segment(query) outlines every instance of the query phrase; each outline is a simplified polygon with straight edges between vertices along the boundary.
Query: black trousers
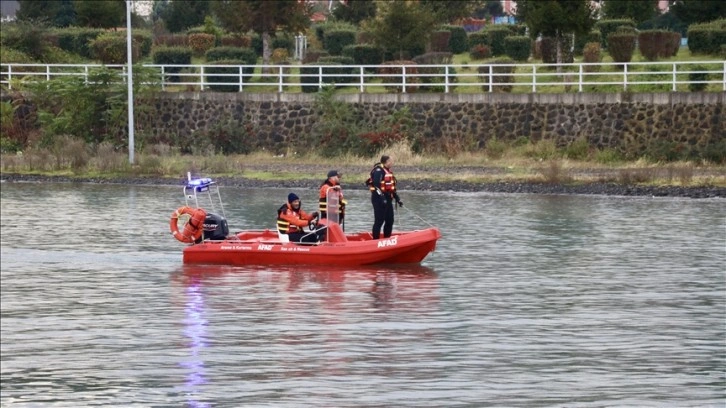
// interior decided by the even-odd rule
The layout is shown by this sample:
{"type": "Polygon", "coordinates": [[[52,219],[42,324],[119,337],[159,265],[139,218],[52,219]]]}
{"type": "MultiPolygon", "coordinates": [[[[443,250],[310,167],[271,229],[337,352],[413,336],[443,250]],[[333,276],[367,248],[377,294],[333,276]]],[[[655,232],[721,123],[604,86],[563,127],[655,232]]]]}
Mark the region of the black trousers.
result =
{"type": "Polygon", "coordinates": [[[386,238],[390,237],[392,232],[394,220],[394,214],[393,199],[385,195],[379,195],[376,193],[371,193],[371,201],[374,212],[374,222],[372,230],[373,239],[379,239],[380,237],[381,227],[383,227],[383,237],[386,238]]]}

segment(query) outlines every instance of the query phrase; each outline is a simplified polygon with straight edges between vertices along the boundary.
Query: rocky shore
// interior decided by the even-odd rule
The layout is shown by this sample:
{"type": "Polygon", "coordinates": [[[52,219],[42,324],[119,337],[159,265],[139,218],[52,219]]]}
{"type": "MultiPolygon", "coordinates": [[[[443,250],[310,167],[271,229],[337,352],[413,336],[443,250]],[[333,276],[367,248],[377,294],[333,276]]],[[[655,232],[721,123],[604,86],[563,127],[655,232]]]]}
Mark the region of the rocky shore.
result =
{"type": "MultiPolygon", "coordinates": [[[[726,188],[709,186],[666,186],[624,185],[613,183],[584,183],[558,184],[527,182],[506,182],[476,183],[464,181],[451,181],[443,182],[424,179],[406,179],[401,176],[398,187],[402,190],[475,192],[521,193],[526,194],[571,194],[628,196],[711,198],[726,198],[726,188]]],[[[152,177],[102,179],[84,177],[46,176],[8,173],[1,173],[0,182],[38,182],[154,185],[181,185],[186,181],[182,178],[152,177]]],[[[262,180],[240,177],[220,177],[215,179],[219,185],[249,188],[316,188],[322,180],[303,178],[296,180],[262,180]]],[[[365,187],[362,182],[352,183],[343,177],[342,184],[345,189],[362,191],[365,187]]]]}

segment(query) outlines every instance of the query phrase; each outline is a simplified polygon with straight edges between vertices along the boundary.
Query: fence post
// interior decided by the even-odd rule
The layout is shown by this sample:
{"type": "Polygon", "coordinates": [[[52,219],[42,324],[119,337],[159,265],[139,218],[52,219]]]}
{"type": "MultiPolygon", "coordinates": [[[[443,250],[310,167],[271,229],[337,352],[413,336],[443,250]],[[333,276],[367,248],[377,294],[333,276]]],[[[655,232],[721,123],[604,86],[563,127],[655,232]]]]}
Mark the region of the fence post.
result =
{"type": "Polygon", "coordinates": [[[278,68],[279,77],[278,88],[278,93],[282,93],[283,91],[283,81],[284,77],[283,76],[283,67],[281,64],[278,68]]]}
{"type": "Polygon", "coordinates": [[[245,80],[244,73],[244,69],[241,64],[239,67],[239,76],[237,79],[239,80],[238,85],[239,83],[239,91],[242,92],[242,84],[244,84],[245,80]]]}
{"type": "Polygon", "coordinates": [[[535,93],[536,91],[537,69],[536,65],[532,65],[533,69],[532,76],[533,74],[532,81],[532,92],[535,93]]]}
{"type": "Polygon", "coordinates": [[[726,91],[726,61],[724,61],[723,73],[722,77],[723,83],[723,91],[726,91]]]}
{"type": "Polygon", "coordinates": [[[8,65],[8,89],[12,89],[12,65],[8,65]]]}
{"type": "Polygon", "coordinates": [[[46,65],[46,80],[49,81],[50,81],[50,65],[46,65]]]}
{"type": "Polygon", "coordinates": [[[672,85],[672,91],[674,92],[676,91],[676,87],[677,75],[676,76],[677,64],[675,63],[673,63],[672,80],[673,80],[672,85]]]}
{"type": "Polygon", "coordinates": [[[449,93],[449,82],[448,78],[449,74],[449,67],[447,64],[445,67],[445,93],[449,93]]]}
{"type": "Polygon", "coordinates": [[[323,69],[322,71],[322,66],[319,66],[318,69],[318,83],[319,89],[322,89],[322,75],[323,69]]]}
{"type": "Polygon", "coordinates": [[[489,65],[488,75],[489,77],[489,93],[492,93],[493,91],[493,65],[489,65]]]}
{"type": "Polygon", "coordinates": [[[626,63],[622,66],[624,66],[623,73],[624,77],[623,81],[624,91],[628,90],[627,89],[627,82],[628,64],[626,63]]]}
{"type": "Polygon", "coordinates": [[[89,76],[88,69],[88,65],[84,65],[84,85],[87,85],[88,83],[88,74],[89,76]]]}
{"type": "Polygon", "coordinates": [[[161,69],[161,83],[162,91],[166,90],[165,89],[165,68],[162,64],[161,69]]]}
{"type": "Polygon", "coordinates": [[[364,91],[364,70],[363,66],[360,66],[359,69],[360,87],[360,92],[363,93],[364,91]]]}
{"type": "Polygon", "coordinates": [[[205,87],[205,82],[204,65],[201,65],[200,68],[200,91],[204,91],[205,87]]]}
{"type": "Polygon", "coordinates": [[[406,66],[404,65],[402,65],[402,93],[406,93],[406,66]]]}
{"type": "Polygon", "coordinates": [[[581,93],[583,92],[583,65],[581,64],[580,63],[579,68],[578,92],[581,93]]]}

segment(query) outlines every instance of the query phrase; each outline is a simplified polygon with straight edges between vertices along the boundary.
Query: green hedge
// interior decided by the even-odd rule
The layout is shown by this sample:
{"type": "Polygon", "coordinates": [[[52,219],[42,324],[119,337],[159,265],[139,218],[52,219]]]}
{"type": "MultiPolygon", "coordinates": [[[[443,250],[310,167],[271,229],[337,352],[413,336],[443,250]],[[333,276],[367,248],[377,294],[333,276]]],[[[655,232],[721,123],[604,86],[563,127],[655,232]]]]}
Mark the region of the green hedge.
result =
{"type": "Polygon", "coordinates": [[[606,19],[598,21],[595,25],[595,27],[601,34],[602,46],[603,50],[608,48],[608,36],[616,32],[618,28],[622,26],[629,27],[635,29],[636,27],[635,22],[631,19],[606,19]]]}
{"type": "MultiPolygon", "coordinates": [[[[166,65],[190,65],[192,58],[192,50],[187,47],[157,47],[152,55],[153,64],[166,65]]],[[[182,67],[168,67],[164,69],[166,74],[172,74],[181,72],[182,67]]],[[[173,82],[180,82],[180,77],[177,75],[169,75],[167,80],[173,82]]]]}
{"type": "MultiPolygon", "coordinates": [[[[116,33],[107,32],[100,35],[90,42],[90,49],[94,59],[100,60],[103,64],[123,64],[127,62],[127,38],[116,33]]],[[[133,41],[132,57],[135,62],[139,57],[139,44],[133,41]]]]}
{"type": "Polygon", "coordinates": [[[691,53],[698,54],[719,55],[721,51],[721,46],[726,43],[726,19],[722,19],[707,23],[690,25],[687,31],[688,46],[691,53]]]}
{"type": "MultiPolygon", "coordinates": [[[[427,84],[419,87],[420,92],[434,92],[443,93],[445,90],[445,84],[446,68],[442,67],[437,67],[417,66],[418,75],[416,78],[416,83],[427,84]]],[[[453,53],[447,52],[431,52],[414,57],[413,60],[417,65],[448,65],[452,64],[453,53]]],[[[453,67],[449,67],[448,76],[448,81],[450,84],[450,91],[454,89],[453,83],[457,83],[456,71],[453,67]]]]}
{"type": "Polygon", "coordinates": [[[252,66],[243,68],[243,73],[246,75],[252,75],[255,69],[253,66],[257,64],[257,55],[253,49],[249,48],[227,47],[216,47],[207,51],[205,55],[206,60],[211,62],[228,61],[240,61],[236,64],[252,66]]]}
{"type": "Polygon", "coordinates": [[[490,46],[490,42],[486,32],[478,31],[479,32],[470,33],[468,36],[468,41],[470,48],[474,48],[477,45],[485,45],[490,46]]]}
{"type": "Polygon", "coordinates": [[[57,33],[58,37],[58,47],[65,51],[77,54],[85,58],[92,59],[93,57],[93,52],[91,48],[90,42],[106,31],[102,29],[90,28],[78,28],[74,27],[70,28],[58,29],[57,33]]]}
{"type": "Polygon", "coordinates": [[[505,43],[506,55],[516,61],[521,62],[526,62],[530,56],[531,52],[531,44],[532,40],[526,36],[511,36],[505,38],[505,43]]]}
{"type": "MultiPolygon", "coordinates": [[[[205,83],[215,83],[230,84],[228,85],[208,85],[209,89],[219,92],[239,92],[239,67],[205,67],[205,83]],[[218,74],[235,75],[233,76],[224,76],[218,74]]],[[[214,65],[245,65],[245,62],[241,60],[230,59],[228,60],[219,60],[214,62],[214,65]]],[[[243,81],[247,81],[249,78],[243,78],[243,81]]]]}
{"type": "Polygon", "coordinates": [[[463,53],[469,50],[469,46],[468,37],[465,29],[461,26],[448,25],[443,28],[451,32],[451,36],[449,39],[449,51],[455,54],[463,53]]]}
{"type": "Polygon", "coordinates": [[[491,49],[492,55],[497,56],[505,55],[506,53],[505,38],[513,35],[512,31],[505,26],[488,26],[485,30],[491,49]]]}
{"type": "Polygon", "coordinates": [[[329,31],[326,31],[324,35],[324,47],[332,56],[340,56],[345,46],[355,44],[356,40],[356,31],[350,30],[333,30],[329,31]]]}
{"type": "Polygon", "coordinates": [[[492,75],[493,92],[511,92],[516,78],[512,75],[515,70],[515,66],[500,66],[506,64],[515,64],[515,61],[507,57],[492,60],[489,64],[485,65],[479,66],[478,71],[480,75],[481,82],[483,83],[482,87],[483,91],[489,92],[490,66],[492,75]]]}
{"type": "MultiPolygon", "coordinates": [[[[319,80],[318,76],[320,69],[317,65],[354,65],[353,58],[342,56],[328,56],[326,57],[320,57],[314,66],[304,66],[300,68],[300,83],[310,85],[301,85],[303,93],[314,93],[319,91],[319,80]]],[[[322,79],[323,84],[335,84],[352,83],[357,81],[358,77],[340,76],[335,75],[350,74],[356,74],[355,67],[325,67],[321,70],[324,76],[322,79]]]]}
{"type": "MultiPolygon", "coordinates": [[[[378,65],[383,62],[384,50],[379,46],[367,44],[362,44],[358,45],[349,45],[344,48],[342,52],[343,56],[351,58],[356,65],[378,65]]],[[[373,69],[375,68],[367,68],[367,70],[373,69]]]]}
{"type": "Polygon", "coordinates": [[[636,41],[636,36],[632,34],[622,34],[615,33],[608,35],[607,41],[610,46],[608,51],[614,62],[630,62],[634,53],[636,41]]]}

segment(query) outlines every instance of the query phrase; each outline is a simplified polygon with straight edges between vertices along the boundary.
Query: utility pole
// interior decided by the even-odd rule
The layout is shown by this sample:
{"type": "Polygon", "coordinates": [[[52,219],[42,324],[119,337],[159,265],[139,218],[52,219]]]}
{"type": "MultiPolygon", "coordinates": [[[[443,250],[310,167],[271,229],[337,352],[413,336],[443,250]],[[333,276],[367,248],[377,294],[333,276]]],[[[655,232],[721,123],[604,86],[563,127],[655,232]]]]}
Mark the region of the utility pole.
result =
{"type": "Polygon", "coordinates": [[[133,89],[132,55],[132,43],[131,20],[131,16],[132,0],[126,0],[127,12],[127,74],[128,96],[128,137],[129,163],[134,165],[134,130],[133,89]]]}

